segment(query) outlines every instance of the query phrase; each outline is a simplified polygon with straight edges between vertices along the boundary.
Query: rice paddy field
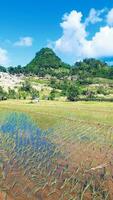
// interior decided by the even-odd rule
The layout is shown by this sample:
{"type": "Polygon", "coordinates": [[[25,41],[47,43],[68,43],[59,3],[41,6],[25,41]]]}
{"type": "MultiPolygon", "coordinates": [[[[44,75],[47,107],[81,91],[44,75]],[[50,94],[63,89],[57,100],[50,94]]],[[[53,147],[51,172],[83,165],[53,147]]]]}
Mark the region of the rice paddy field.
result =
{"type": "Polygon", "coordinates": [[[68,102],[42,101],[36,104],[33,104],[28,101],[4,101],[0,103],[0,200],[79,200],[113,200],[113,103],[95,102],[80,102],[72,103],[68,102]]]}

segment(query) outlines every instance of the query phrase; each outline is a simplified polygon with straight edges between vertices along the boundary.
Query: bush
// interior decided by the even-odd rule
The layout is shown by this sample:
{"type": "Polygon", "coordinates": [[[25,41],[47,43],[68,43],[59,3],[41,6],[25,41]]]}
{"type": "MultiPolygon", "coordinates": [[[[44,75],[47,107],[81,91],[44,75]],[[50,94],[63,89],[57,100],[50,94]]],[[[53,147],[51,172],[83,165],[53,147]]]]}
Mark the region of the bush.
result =
{"type": "Polygon", "coordinates": [[[104,87],[100,87],[97,89],[97,93],[100,94],[106,95],[110,93],[103,88],[104,87]]]}
{"type": "Polygon", "coordinates": [[[0,85],[0,100],[6,100],[7,98],[7,91],[6,93],[0,85]]]}
{"type": "Polygon", "coordinates": [[[39,97],[39,92],[35,89],[32,88],[30,93],[31,95],[32,100],[34,100],[34,99],[39,97]]]}
{"type": "Polygon", "coordinates": [[[22,91],[30,92],[31,90],[31,85],[29,81],[27,79],[23,84],[21,88],[22,91]]]}
{"type": "Polygon", "coordinates": [[[76,86],[71,85],[68,89],[67,92],[67,99],[70,101],[76,101],[76,97],[77,99],[80,94],[80,88],[76,86]]]}
{"type": "Polygon", "coordinates": [[[15,92],[16,91],[10,88],[8,88],[8,98],[11,99],[16,99],[17,97],[17,93],[15,92]]]}
{"type": "Polygon", "coordinates": [[[49,99],[50,100],[54,100],[55,98],[56,91],[53,89],[50,93],[48,100],[49,99]]]}

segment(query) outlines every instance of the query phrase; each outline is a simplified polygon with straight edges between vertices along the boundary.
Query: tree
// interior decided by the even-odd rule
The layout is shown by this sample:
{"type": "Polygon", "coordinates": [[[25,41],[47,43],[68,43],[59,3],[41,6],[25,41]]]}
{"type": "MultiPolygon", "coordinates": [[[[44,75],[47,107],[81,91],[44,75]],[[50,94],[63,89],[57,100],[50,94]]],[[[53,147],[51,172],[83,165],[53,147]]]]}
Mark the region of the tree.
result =
{"type": "Polygon", "coordinates": [[[109,68],[108,64],[102,61],[94,59],[95,58],[91,58],[90,59],[86,59],[82,60],[84,61],[76,62],[71,71],[71,75],[77,75],[78,77],[78,79],[83,80],[84,80],[85,83],[85,79],[89,77],[100,77],[109,78],[110,66],[109,68]]]}
{"type": "Polygon", "coordinates": [[[8,88],[8,98],[11,99],[16,99],[17,97],[16,91],[10,88],[8,88]]]}
{"type": "Polygon", "coordinates": [[[67,93],[67,99],[70,101],[75,101],[76,99],[76,97],[77,99],[80,93],[80,91],[79,87],[72,85],[68,88],[67,93]]]}
{"type": "Polygon", "coordinates": [[[11,66],[8,68],[8,72],[11,74],[15,74],[15,68],[11,66]]]}
{"type": "Polygon", "coordinates": [[[31,97],[33,101],[34,99],[39,97],[39,91],[35,90],[37,89],[32,88],[31,93],[31,97]]]}
{"type": "Polygon", "coordinates": [[[6,100],[7,98],[7,94],[0,85],[0,100],[6,100]]]}
{"type": "Polygon", "coordinates": [[[30,92],[32,87],[31,86],[30,82],[27,80],[26,79],[21,88],[21,90],[28,92],[30,92]]]}
{"type": "Polygon", "coordinates": [[[55,93],[56,93],[54,89],[50,92],[49,99],[50,100],[54,100],[55,98],[55,93]]]}
{"type": "Polygon", "coordinates": [[[19,99],[24,99],[25,100],[26,99],[28,94],[27,93],[26,91],[19,91],[19,99]]]}
{"type": "Polygon", "coordinates": [[[20,74],[24,72],[24,68],[21,67],[21,65],[18,65],[18,66],[14,68],[15,72],[15,74],[20,74]]]}
{"type": "Polygon", "coordinates": [[[5,67],[1,66],[0,67],[0,72],[6,72],[7,71],[5,67]]]}

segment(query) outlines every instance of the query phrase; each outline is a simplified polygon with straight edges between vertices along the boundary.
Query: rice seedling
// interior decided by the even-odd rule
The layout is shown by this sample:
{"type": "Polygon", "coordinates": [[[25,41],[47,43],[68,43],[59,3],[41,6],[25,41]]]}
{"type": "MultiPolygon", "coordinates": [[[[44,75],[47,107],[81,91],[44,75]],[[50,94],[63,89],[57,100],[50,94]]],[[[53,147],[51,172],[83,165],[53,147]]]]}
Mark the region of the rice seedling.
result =
{"type": "Polygon", "coordinates": [[[53,199],[58,200],[85,200],[90,199],[112,200],[113,196],[109,184],[113,186],[112,179],[113,181],[112,145],[113,139],[112,134],[113,128],[110,126],[87,123],[83,123],[83,121],[78,121],[73,120],[73,116],[71,116],[71,120],[66,119],[59,125],[44,131],[37,127],[36,123],[26,115],[22,113],[9,113],[2,119],[0,119],[0,188],[2,192],[3,190],[6,197],[12,196],[14,200],[30,200],[45,199],[49,200],[53,199]]]}

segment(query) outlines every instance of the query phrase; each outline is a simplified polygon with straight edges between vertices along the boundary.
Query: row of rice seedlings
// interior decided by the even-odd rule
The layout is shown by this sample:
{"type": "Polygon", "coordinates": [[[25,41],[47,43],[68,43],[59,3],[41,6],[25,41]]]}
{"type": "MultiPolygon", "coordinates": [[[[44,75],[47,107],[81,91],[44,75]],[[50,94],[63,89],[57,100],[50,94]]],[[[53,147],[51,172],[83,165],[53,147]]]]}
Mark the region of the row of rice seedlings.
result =
{"type": "MultiPolygon", "coordinates": [[[[84,182],[87,180],[84,176],[86,172],[84,162],[81,164],[80,168],[75,171],[75,173],[68,171],[67,163],[63,165],[59,164],[59,159],[66,160],[59,151],[59,146],[56,146],[50,143],[48,139],[49,132],[46,140],[46,133],[38,133],[34,133],[35,136],[36,137],[32,136],[33,133],[26,133],[26,126],[28,131],[28,125],[22,125],[21,132],[20,136],[18,130],[18,137],[15,129],[12,136],[12,127],[10,127],[7,120],[7,126],[2,126],[6,129],[1,129],[6,131],[1,135],[2,139],[2,147],[4,151],[4,155],[11,155],[11,157],[8,157],[7,163],[12,166],[17,166],[24,171],[24,176],[28,176],[30,180],[32,180],[35,185],[34,189],[35,190],[31,189],[31,193],[35,194],[41,190],[45,190],[46,187],[49,186],[49,190],[48,197],[58,192],[57,191],[60,185],[60,199],[68,199],[66,200],[73,199],[83,199],[87,190],[93,193],[95,193],[91,191],[92,179],[92,174],[86,185],[86,182],[84,186],[84,182]],[[25,142],[26,136],[27,138],[27,142],[25,142]],[[7,132],[6,127],[9,127],[7,132]],[[10,134],[7,134],[9,130],[10,134]],[[24,130],[23,132],[22,127],[24,130]],[[24,134],[25,131],[25,136],[24,134]],[[83,172],[82,170],[83,167],[83,172]]],[[[63,136],[63,142],[66,143],[73,140],[75,137],[75,141],[77,141],[76,138],[81,141],[81,137],[85,135],[91,136],[93,133],[98,135],[99,131],[97,132],[93,126],[91,127],[88,125],[83,125],[80,123],[77,127],[76,125],[71,128],[69,123],[63,133],[62,129],[60,129],[60,135],[62,130],[63,136]],[[92,129],[92,134],[90,133],[92,129]]],[[[102,192],[102,188],[101,191],[96,191],[94,196],[98,195],[99,192],[100,197],[105,196],[107,199],[107,192],[102,192]]],[[[96,174],[95,181],[98,177],[96,174]]],[[[14,183],[13,186],[14,188],[16,183],[14,183]]],[[[13,119],[9,122],[12,123],[13,119]]],[[[91,145],[92,143],[91,139],[90,141],[91,145]]],[[[100,141],[100,136],[99,139],[100,141]]],[[[18,184],[18,179],[17,182],[18,184]]]]}
{"type": "MultiPolygon", "coordinates": [[[[104,126],[100,126],[97,130],[97,128],[93,126],[93,130],[92,127],[90,127],[84,131],[84,134],[82,130],[81,133],[83,135],[79,135],[80,133],[78,134],[80,138],[81,136],[83,137],[84,135],[87,136],[91,137],[89,145],[92,145],[93,139],[94,141],[95,139],[94,144],[98,142],[101,146],[102,143],[102,145],[106,143],[105,142],[108,144],[109,143],[107,143],[109,138],[108,134],[110,134],[110,138],[111,138],[111,136],[112,132],[111,133],[110,132],[108,128],[105,127],[107,126],[102,125],[104,126]],[[94,137],[93,135],[94,133],[94,137]],[[106,140],[107,138],[107,142],[106,140]]],[[[109,197],[108,191],[104,191],[106,192],[103,192],[103,199],[107,199],[109,198],[108,195],[109,197]]],[[[67,138],[63,137],[66,139],[65,142],[68,141],[68,140],[71,135],[71,134],[69,134],[65,137],[67,138]]],[[[81,199],[83,197],[84,191],[85,191],[88,186],[89,188],[89,183],[84,190],[82,194],[82,195],[81,199]]],[[[110,130],[112,131],[112,126],[111,128],[110,126],[110,130]]],[[[77,137],[76,133],[75,134],[77,137]]],[[[72,134],[73,135],[73,132],[72,134]]]]}
{"type": "MultiPolygon", "coordinates": [[[[25,164],[24,163],[24,160],[22,160],[23,154],[22,155],[23,150],[25,149],[22,149],[22,153],[21,150],[20,148],[19,150],[20,153],[19,156],[21,159],[21,165],[25,164]]],[[[32,165],[33,167],[33,163],[31,159],[29,161],[29,165],[32,165]]],[[[40,157],[40,162],[42,162],[42,158],[43,159],[45,155],[44,155],[40,157]]],[[[23,147],[23,143],[21,143],[22,147],[23,147]]],[[[8,130],[9,132],[9,128],[8,126],[8,130]]],[[[7,143],[6,140],[5,143],[7,143]]],[[[43,186],[42,184],[41,187],[43,186]]],[[[20,147],[20,145],[18,146],[20,147]]],[[[38,184],[40,184],[39,182],[38,184]]],[[[20,138],[19,137],[19,139],[20,139],[20,138]]],[[[16,142],[17,142],[17,141],[16,140],[16,142]]],[[[42,150],[42,149],[41,148],[41,150],[42,150]]],[[[47,150],[48,150],[48,149],[47,148],[47,150]]],[[[40,153],[40,155],[41,155],[41,154],[40,153]]],[[[42,163],[41,164],[42,166],[42,163]]],[[[29,168],[29,170],[30,170],[30,169],[29,168]]],[[[40,173],[41,173],[41,172],[40,171],[40,173]]],[[[33,176],[33,175],[32,174],[32,176],[33,176]]],[[[44,183],[45,185],[45,182],[44,183]]]]}

